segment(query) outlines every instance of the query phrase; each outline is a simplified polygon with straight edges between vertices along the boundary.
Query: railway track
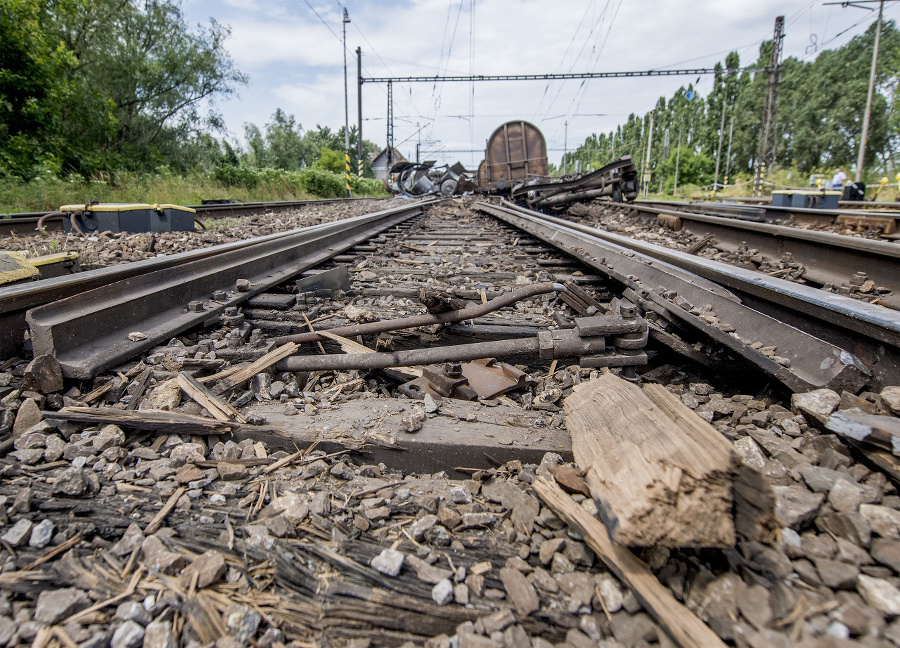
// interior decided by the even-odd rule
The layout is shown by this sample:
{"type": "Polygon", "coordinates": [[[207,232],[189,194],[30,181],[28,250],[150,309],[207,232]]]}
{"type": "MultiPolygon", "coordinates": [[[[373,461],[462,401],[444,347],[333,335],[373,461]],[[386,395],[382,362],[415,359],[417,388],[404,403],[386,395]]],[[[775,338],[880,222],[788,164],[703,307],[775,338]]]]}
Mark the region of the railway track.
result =
{"type": "Polygon", "coordinates": [[[697,202],[687,203],[676,201],[647,201],[639,200],[632,203],[636,209],[644,210],[648,213],[655,209],[660,209],[774,224],[785,224],[798,227],[827,228],[844,232],[853,232],[865,236],[894,241],[898,239],[898,227],[900,227],[900,213],[894,207],[871,209],[872,203],[852,203],[842,202],[840,208],[835,210],[787,207],[780,207],[765,203],[736,204],[727,202],[697,202]]]}
{"type": "MultiPolygon", "coordinates": [[[[797,392],[823,386],[859,389],[871,376],[877,385],[900,382],[897,352],[900,330],[891,310],[850,298],[657,246],[631,241],[624,237],[503,204],[478,203],[481,212],[500,219],[554,246],[563,234],[570,238],[562,250],[593,269],[591,276],[618,283],[618,299],[629,301],[659,319],[653,334],[674,349],[685,332],[710,339],[797,392]],[[767,356],[752,347],[762,342],[776,349],[767,356]],[[629,269],[610,267],[614,256],[629,269]]],[[[234,310],[251,298],[333,257],[347,261],[344,252],[355,245],[374,252],[362,242],[419,214],[424,205],[431,211],[441,207],[424,203],[260,239],[158,259],[138,267],[125,266],[20,286],[0,293],[0,308],[9,322],[20,321],[27,310],[34,352],[55,354],[69,377],[86,379],[170,339],[173,335],[234,310]],[[242,277],[254,287],[244,291],[234,290],[235,282],[242,277]],[[128,337],[137,330],[144,338],[136,342],[128,337]],[[292,262],[277,261],[279,254],[292,262]]],[[[485,236],[448,227],[437,233],[428,250],[406,241],[399,244],[415,258],[400,260],[406,276],[431,276],[430,264],[440,256],[414,257],[471,244],[492,248],[485,236]]],[[[783,229],[807,245],[834,246],[833,235],[822,243],[823,234],[783,229]]],[[[880,243],[851,238],[851,251],[863,259],[880,243]]],[[[410,297],[411,288],[399,283],[388,290],[392,295],[410,297]]],[[[764,226],[740,222],[740,237],[764,226]]],[[[881,263],[896,265],[896,252],[887,249],[881,263]]],[[[479,277],[497,278],[480,267],[472,272],[479,277]]],[[[893,281],[890,267],[876,278],[893,281]]],[[[540,246],[524,245],[532,254],[541,250],[540,246]]],[[[894,293],[885,293],[878,298],[888,303],[894,293]]],[[[545,279],[558,283],[562,280],[543,272],[545,279]]],[[[697,221],[709,227],[711,216],[697,221]]],[[[369,273],[384,272],[370,265],[369,273]]],[[[762,233],[771,236],[772,225],[762,233]]],[[[500,273],[503,281],[514,277],[500,273]]]]}
{"type": "MultiPolygon", "coordinates": [[[[262,213],[278,213],[312,205],[324,205],[359,200],[373,200],[370,198],[342,198],[338,199],[323,199],[292,201],[278,201],[245,203],[241,202],[193,205],[188,207],[195,210],[198,219],[209,218],[215,219],[244,216],[262,213]]],[[[19,213],[0,214],[0,236],[14,234],[18,236],[33,234],[36,230],[39,219],[50,212],[21,212],[19,213]]],[[[63,231],[62,220],[45,220],[45,229],[49,232],[63,231]]]]}
{"type": "MultiPolygon", "coordinates": [[[[17,550],[3,576],[22,610],[35,605],[33,592],[90,579],[105,601],[140,603],[146,593],[172,589],[186,613],[182,632],[213,641],[217,617],[253,620],[251,632],[314,644],[324,636],[336,646],[361,637],[381,648],[450,634],[507,635],[502,645],[527,645],[530,636],[581,645],[612,636],[625,646],[670,633],[683,645],[720,646],[755,620],[773,636],[819,636],[849,603],[884,622],[869,599],[844,598],[857,577],[891,582],[898,567],[880,555],[880,539],[861,540],[849,521],[873,519],[869,533],[896,534],[889,522],[900,472],[881,438],[876,453],[854,441],[848,450],[807,405],[790,410],[792,399],[814,389],[840,400],[841,412],[890,415],[887,386],[900,383],[900,325],[889,308],[493,200],[422,200],[305,228],[1,289],[0,312],[11,350],[0,354],[0,403],[45,410],[39,431],[3,441],[0,462],[0,495],[12,503],[10,516],[65,529],[45,554],[2,527],[17,550]],[[763,485],[735,481],[735,501],[763,494],[787,519],[763,540],[741,526],[735,549],[648,546],[642,563],[628,548],[596,549],[613,572],[596,567],[587,533],[570,534],[540,475],[553,475],[569,489],[588,488],[555,456],[572,459],[572,436],[566,402],[577,386],[604,378],[607,370],[628,381],[664,383],[677,406],[692,410],[741,455],[763,485]],[[819,598],[808,622],[790,603],[762,616],[743,606],[703,624],[684,591],[715,597],[716,581],[768,602],[793,593],[798,578],[819,598]],[[58,360],[63,387],[34,392],[35,368],[13,354],[58,360]],[[211,580],[179,569],[201,555],[224,562],[211,580]],[[841,489],[858,488],[856,510],[842,503],[841,489]],[[623,584],[653,594],[627,603],[623,584]],[[831,542],[833,559],[803,554],[831,542]],[[784,510],[800,501],[807,507],[789,519],[784,510]],[[838,545],[857,562],[839,562],[838,545]],[[84,481],[75,496],[74,473],[84,481]]],[[[9,407],[0,412],[0,436],[13,425],[9,407]]],[[[579,496],[574,508],[591,513],[592,498],[579,496]]],[[[679,488],[683,478],[668,476],[668,487],[679,488]]],[[[616,458],[625,446],[602,449],[616,458]]]]}
{"type": "MultiPolygon", "coordinates": [[[[617,215],[623,222],[639,224],[643,232],[658,230],[658,226],[680,235],[671,237],[671,242],[697,255],[708,247],[721,259],[745,269],[758,270],[772,276],[789,278],[802,283],[895,309],[899,308],[898,262],[900,258],[900,245],[889,241],[856,237],[780,225],[741,218],[717,216],[684,209],[675,210],[649,203],[630,205],[599,203],[592,208],[599,214],[617,215]]],[[[598,223],[599,219],[592,217],[589,208],[570,215],[585,224],[598,223]]]]}

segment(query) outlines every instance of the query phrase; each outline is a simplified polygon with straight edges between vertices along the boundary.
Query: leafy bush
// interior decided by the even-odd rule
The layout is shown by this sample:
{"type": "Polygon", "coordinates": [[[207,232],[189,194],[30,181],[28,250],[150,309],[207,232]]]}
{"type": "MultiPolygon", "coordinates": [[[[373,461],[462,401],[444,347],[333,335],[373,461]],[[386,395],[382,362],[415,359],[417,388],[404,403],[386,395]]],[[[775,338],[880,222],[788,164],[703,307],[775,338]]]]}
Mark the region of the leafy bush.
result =
{"type": "Polygon", "coordinates": [[[325,170],[312,167],[303,169],[299,174],[303,188],[308,192],[314,195],[325,198],[342,197],[345,193],[344,179],[341,175],[325,170]]]}

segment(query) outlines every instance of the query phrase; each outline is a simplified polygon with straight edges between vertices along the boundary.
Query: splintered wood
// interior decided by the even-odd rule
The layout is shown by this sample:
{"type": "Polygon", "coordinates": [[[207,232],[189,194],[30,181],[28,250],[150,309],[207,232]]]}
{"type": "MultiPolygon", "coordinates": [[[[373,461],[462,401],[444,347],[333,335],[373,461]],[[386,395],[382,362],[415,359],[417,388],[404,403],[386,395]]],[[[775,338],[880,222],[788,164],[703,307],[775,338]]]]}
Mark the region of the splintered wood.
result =
{"type": "Polygon", "coordinates": [[[668,632],[677,643],[684,648],[725,648],[724,644],[715,633],[687,608],[672,596],[671,592],[661,584],[647,566],[626,547],[612,541],[605,527],[582,508],[554,482],[542,477],[532,484],[536,492],[552,510],[581,534],[588,545],[619,578],[630,587],[648,611],[668,632]]]}
{"type": "Polygon", "coordinates": [[[585,470],[587,482],[599,508],[601,517],[613,540],[620,544],[632,546],[665,546],[720,547],[733,545],[735,540],[732,487],[741,462],[727,439],[687,408],[662,386],[650,384],[642,389],[608,372],[595,380],[579,385],[565,403],[566,424],[572,436],[573,452],[577,462],[585,470]]]}

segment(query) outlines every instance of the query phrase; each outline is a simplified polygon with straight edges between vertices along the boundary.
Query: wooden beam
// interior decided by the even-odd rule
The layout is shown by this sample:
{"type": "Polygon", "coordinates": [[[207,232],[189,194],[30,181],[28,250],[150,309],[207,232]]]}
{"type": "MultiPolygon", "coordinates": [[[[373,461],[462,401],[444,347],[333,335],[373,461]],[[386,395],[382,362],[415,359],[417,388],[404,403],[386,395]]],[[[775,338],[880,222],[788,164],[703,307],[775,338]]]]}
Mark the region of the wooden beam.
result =
{"type": "Polygon", "coordinates": [[[732,546],[735,540],[732,491],[740,460],[727,439],[686,407],[662,386],[649,384],[643,389],[610,373],[577,386],[565,402],[566,425],[570,432],[576,461],[586,473],[586,479],[608,531],[616,542],[627,546],[712,547],[732,546]]]}
{"type": "Polygon", "coordinates": [[[240,369],[227,378],[218,383],[212,391],[215,395],[220,395],[248,381],[254,376],[282,359],[294,354],[298,348],[298,345],[294,343],[287,343],[266,354],[246,367],[240,369]]]}
{"type": "Polygon", "coordinates": [[[181,372],[176,378],[177,383],[186,394],[203,407],[215,418],[220,421],[227,422],[235,420],[241,423],[247,423],[247,419],[238,411],[228,403],[218,398],[193,377],[181,372]]]}
{"type": "Polygon", "coordinates": [[[113,424],[128,428],[168,433],[205,435],[212,434],[223,434],[239,427],[237,423],[227,423],[204,417],[160,410],[148,410],[132,411],[109,408],[66,407],[58,411],[43,412],[44,418],[67,420],[84,423],[113,424]]]}
{"type": "Polygon", "coordinates": [[[684,648],[725,648],[725,644],[717,635],[686,607],[675,599],[673,595],[658,581],[649,568],[626,547],[613,543],[604,525],[579,505],[554,482],[542,477],[532,484],[536,492],[553,511],[577,531],[589,546],[616,576],[631,589],[646,609],[675,641],[684,648]]]}

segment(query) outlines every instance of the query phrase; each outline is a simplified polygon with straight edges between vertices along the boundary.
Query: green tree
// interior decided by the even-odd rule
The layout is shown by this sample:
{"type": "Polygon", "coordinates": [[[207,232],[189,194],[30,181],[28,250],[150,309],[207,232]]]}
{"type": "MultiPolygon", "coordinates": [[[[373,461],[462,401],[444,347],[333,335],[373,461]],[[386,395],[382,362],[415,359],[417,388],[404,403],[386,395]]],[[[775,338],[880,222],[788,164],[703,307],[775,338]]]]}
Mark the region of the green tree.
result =
{"type": "Polygon", "coordinates": [[[337,151],[328,149],[323,147],[320,151],[319,157],[312,166],[315,168],[319,168],[343,175],[345,172],[345,166],[344,153],[337,151]]]}
{"type": "Polygon", "coordinates": [[[0,171],[28,179],[32,178],[42,169],[58,171],[61,164],[60,156],[62,123],[60,114],[64,103],[72,97],[75,85],[67,78],[77,62],[73,54],[43,30],[42,24],[46,19],[46,8],[40,3],[29,0],[4,0],[0,5],[0,171]]]}
{"type": "Polygon", "coordinates": [[[234,66],[223,46],[229,30],[213,21],[206,27],[187,25],[177,0],[4,0],[0,5],[0,87],[0,105],[0,132],[10,134],[11,145],[5,147],[4,167],[23,178],[42,160],[52,159],[63,173],[88,174],[119,169],[148,170],[162,164],[193,165],[189,154],[198,134],[222,129],[221,119],[207,109],[210,98],[226,96],[247,79],[234,66]],[[24,142],[39,143],[30,155],[22,154],[24,142]],[[15,160],[8,159],[11,146],[21,151],[15,160]]]}

